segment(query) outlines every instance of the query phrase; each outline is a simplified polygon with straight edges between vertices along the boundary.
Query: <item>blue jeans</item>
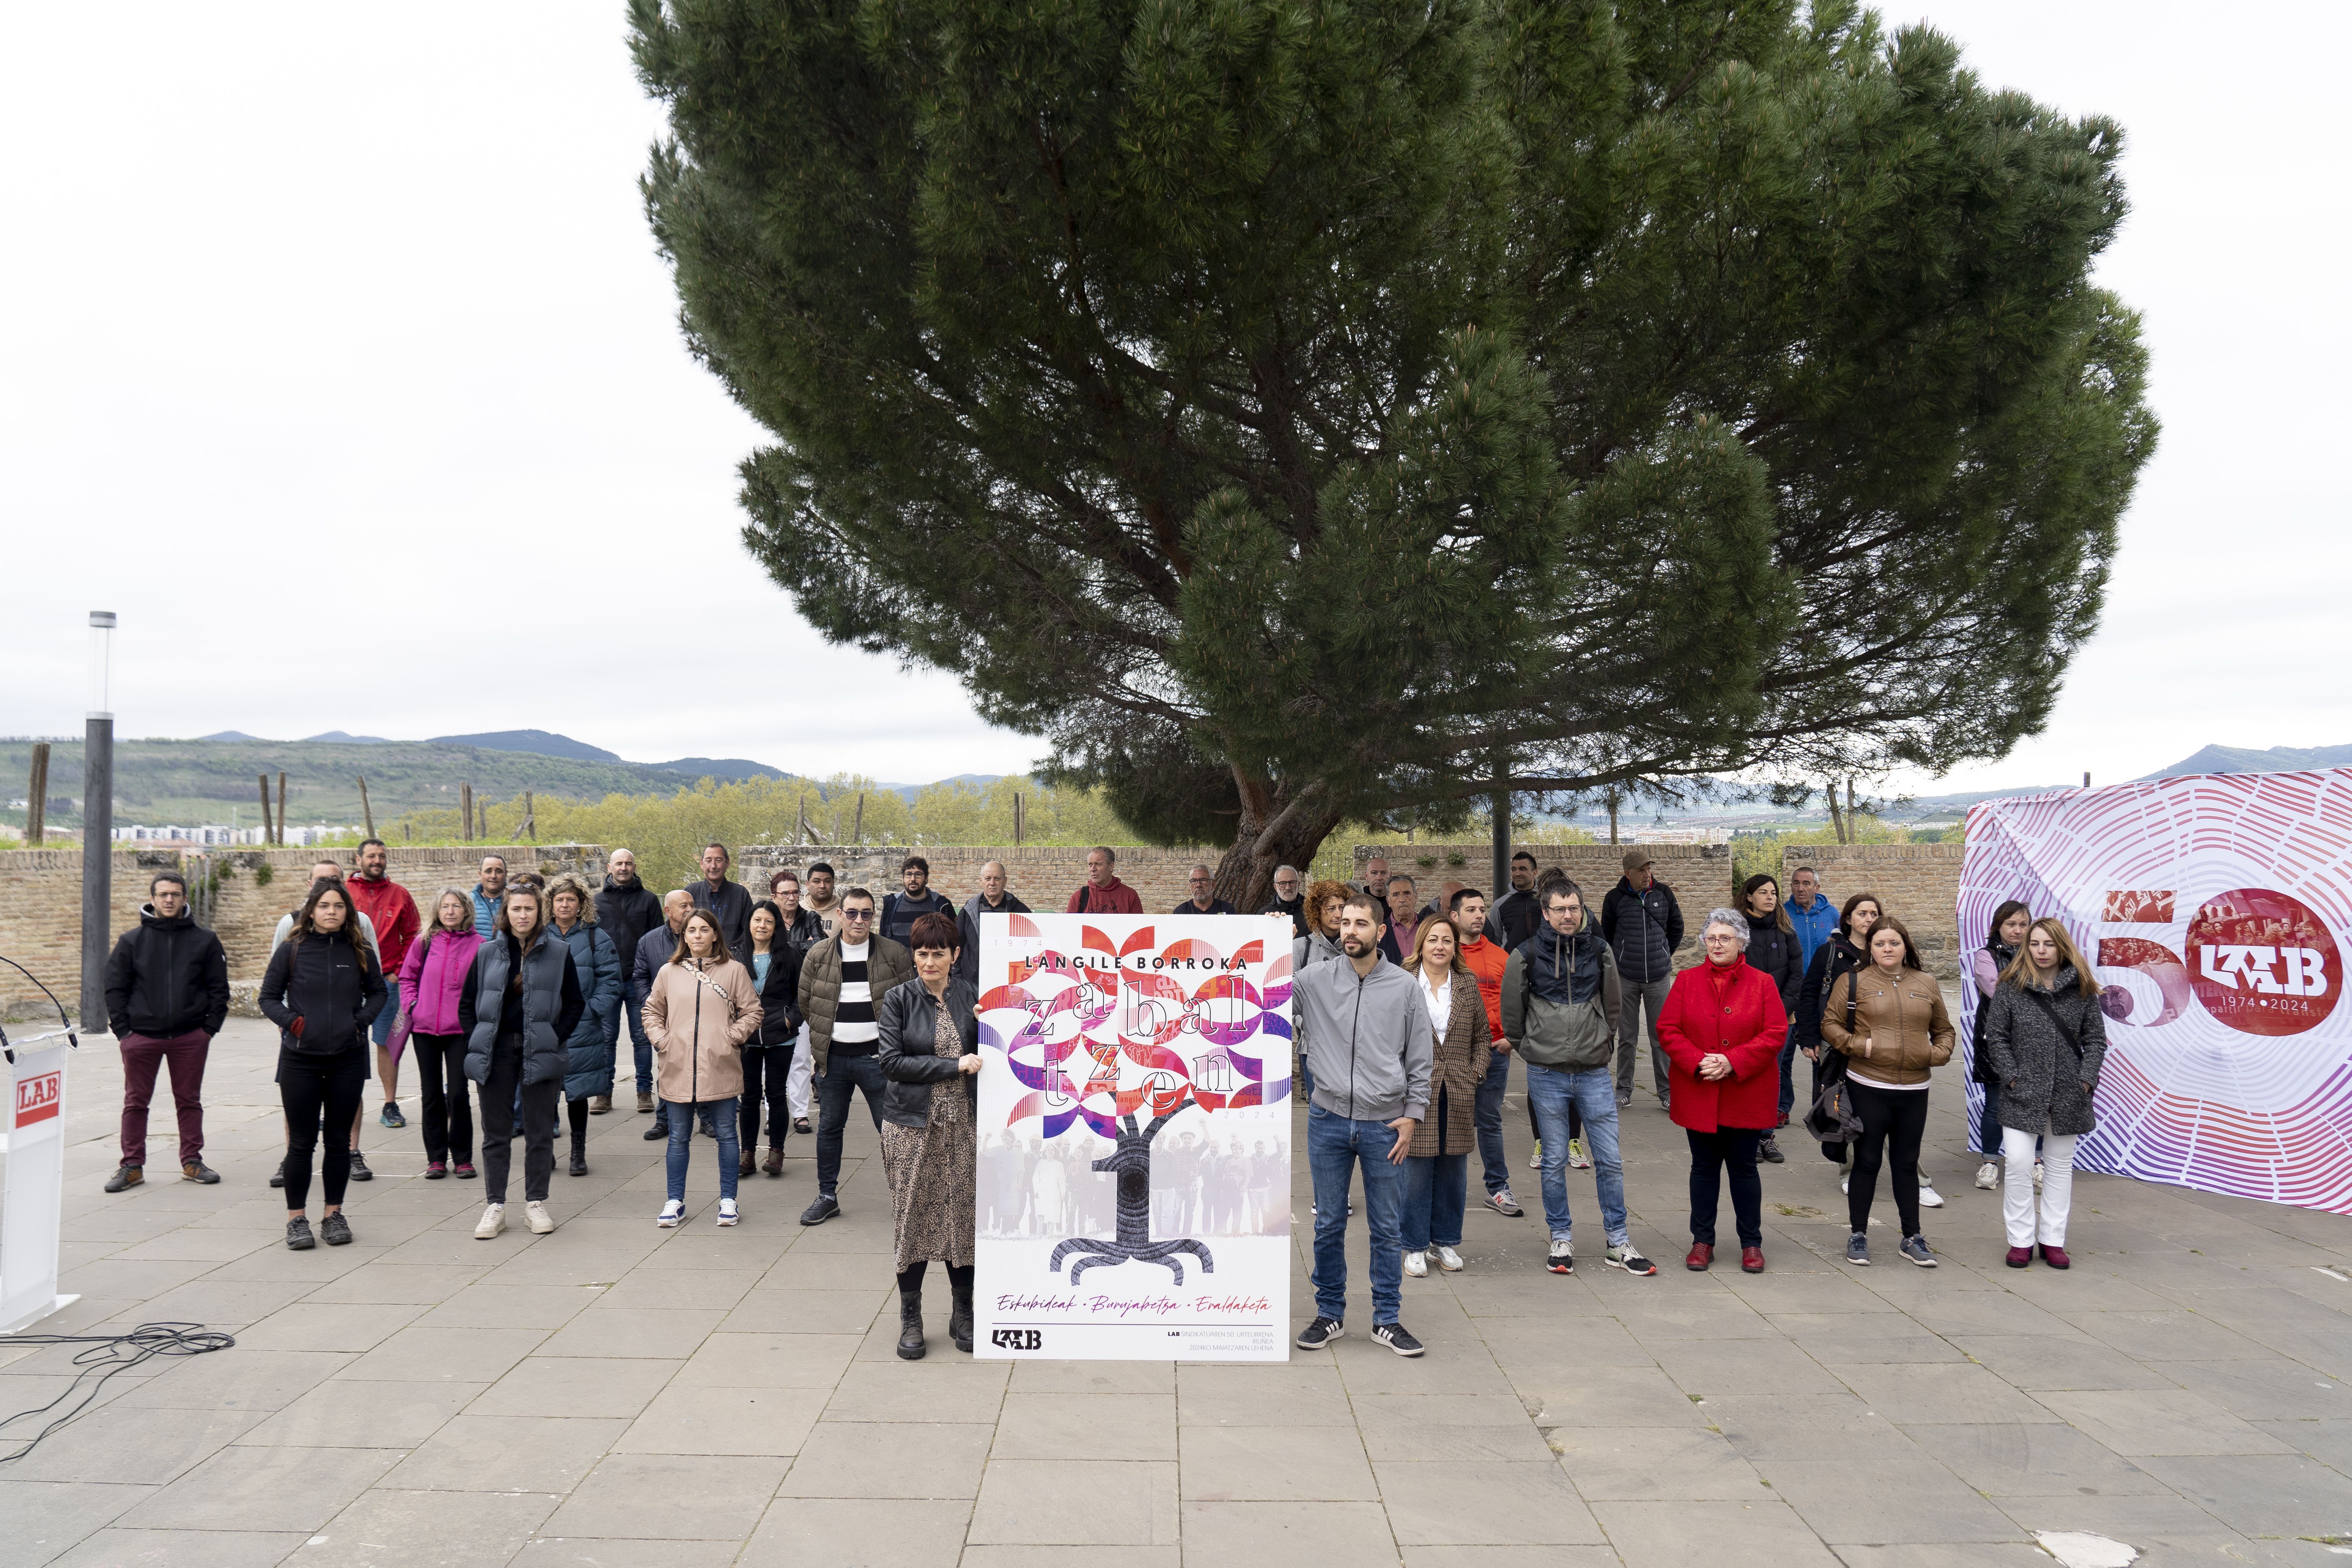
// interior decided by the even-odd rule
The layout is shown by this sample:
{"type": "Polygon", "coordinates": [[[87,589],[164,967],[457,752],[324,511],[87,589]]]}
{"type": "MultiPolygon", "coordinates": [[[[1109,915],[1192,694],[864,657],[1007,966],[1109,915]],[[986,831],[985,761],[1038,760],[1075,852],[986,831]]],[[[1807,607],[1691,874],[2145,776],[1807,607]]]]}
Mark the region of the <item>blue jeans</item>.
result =
{"type": "Polygon", "coordinates": [[[1502,1131],[1502,1111],[1509,1076],[1510,1052],[1497,1050],[1491,1052],[1491,1060],[1476,1091],[1474,1106],[1475,1131],[1485,1186],[1489,1195],[1509,1187],[1508,1164],[1502,1131]]]}
{"type": "Polygon", "coordinates": [[[1593,1164],[1607,1246],[1630,1245],[1619,1134],[1619,1112],[1612,1071],[1608,1067],[1575,1071],[1550,1068],[1530,1062],[1527,1068],[1528,1098],[1538,1122],[1541,1149],[1540,1188],[1550,1238],[1565,1242],[1573,1238],[1566,1175],[1571,1106],[1580,1114],[1582,1136],[1593,1164]]]}
{"type": "MultiPolygon", "coordinates": [[[[697,1108],[712,1120],[717,1131],[717,1152],[720,1197],[729,1199],[736,1198],[740,1163],[737,1121],[740,1096],[697,1104],[697,1108]]],[[[685,1106],[679,1106],[680,1113],[670,1116],[667,1122],[667,1198],[683,1202],[696,1118],[683,1113],[685,1106]]]]}
{"type": "MultiPolygon", "coordinates": [[[[392,1029],[399,1011],[397,989],[394,985],[393,994],[372,1023],[369,1031],[373,1045],[380,1047],[388,1047],[392,1029]]],[[[369,1058],[363,1065],[363,1074],[376,1076],[377,1065],[370,1052],[369,1058]]]]}
{"type": "Polygon", "coordinates": [[[1783,1121],[1790,1116],[1794,1100],[1793,1063],[1799,1049],[1794,1025],[1791,1021],[1780,1053],[1779,1065],[1780,1080],[1779,1114],[1783,1121]]]}
{"type": "Polygon", "coordinates": [[[817,1135],[817,1174],[820,1194],[835,1197],[845,1131],[854,1091],[862,1090],[877,1132],[881,1125],[881,1108],[886,1084],[877,1057],[829,1055],[824,1074],[815,1082],[819,1110],[817,1135]]]}
{"type": "Polygon", "coordinates": [[[1433,1246],[1459,1247],[1466,1205],[1467,1152],[1433,1156],[1409,1157],[1402,1168],[1402,1248],[1407,1251],[1424,1251],[1433,1246]]]}
{"type": "Polygon", "coordinates": [[[653,1069],[654,1053],[652,1045],[642,1022],[642,1002],[632,995],[625,1001],[625,1010],[628,1031],[633,1042],[636,1090],[641,1095],[652,1094],[654,1083],[653,1069]]]}
{"type": "Polygon", "coordinates": [[[1402,1172],[1389,1158],[1398,1135],[1383,1121],[1345,1119],[1310,1103],[1307,1132],[1316,1210],[1312,1279],[1319,1316],[1344,1321],[1347,1296],[1345,1238],[1354,1168],[1362,1169],[1370,1242],[1370,1264],[1375,1325],[1396,1322],[1400,1316],[1402,1287],[1402,1172]]]}
{"type": "Polygon", "coordinates": [[[1998,1082],[1982,1084],[1983,1096],[1978,1125],[1977,1147],[1985,1160],[1997,1161],[2002,1159],[2002,1126],[2000,1120],[2000,1087],[1998,1082]]]}

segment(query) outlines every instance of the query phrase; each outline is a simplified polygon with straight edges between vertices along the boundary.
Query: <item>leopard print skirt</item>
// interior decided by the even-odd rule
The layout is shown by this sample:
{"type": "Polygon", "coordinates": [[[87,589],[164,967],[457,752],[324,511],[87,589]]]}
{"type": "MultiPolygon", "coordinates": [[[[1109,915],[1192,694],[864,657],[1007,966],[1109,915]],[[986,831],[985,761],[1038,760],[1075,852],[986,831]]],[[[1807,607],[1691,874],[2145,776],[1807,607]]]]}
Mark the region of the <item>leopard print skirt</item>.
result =
{"type": "MultiPolygon", "coordinates": [[[[919,1262],[939,1260],[954,1267],[972,1264],[976,1225],[976,1129],[970,1110],[962,1076],[933,1083],[928,1121],[919,1129],[886,1121],[881,1128],[882,1159],[892,1196],[894,1217],[894,1271],[902,1271],[919,1262]]],[[[954,1058],[962,1053],[956,1021],[943,1005],[936,1011],[935,1055],[954,1058]]]]}

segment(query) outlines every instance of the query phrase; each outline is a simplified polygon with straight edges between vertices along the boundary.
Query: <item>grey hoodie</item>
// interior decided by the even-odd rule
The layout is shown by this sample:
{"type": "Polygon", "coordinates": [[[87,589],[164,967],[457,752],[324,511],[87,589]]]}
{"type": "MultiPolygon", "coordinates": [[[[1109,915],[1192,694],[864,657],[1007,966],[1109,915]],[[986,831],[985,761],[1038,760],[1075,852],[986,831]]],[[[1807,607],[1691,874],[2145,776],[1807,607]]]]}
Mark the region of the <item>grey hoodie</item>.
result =
{"type": "Polygon", "coordinates": [[[1402,1117],[1426,1120],[1433,1068],[1433,1047],[1428,1016],[1412,976],[1383,958],[1368,975],[1359,977],[1352,962],[1317,963],[1294,978],[1295,1028],[1314,1081],[1312,1103],[1330,1114],[1359,1121],[1392,1121],[1402,1117]]]}

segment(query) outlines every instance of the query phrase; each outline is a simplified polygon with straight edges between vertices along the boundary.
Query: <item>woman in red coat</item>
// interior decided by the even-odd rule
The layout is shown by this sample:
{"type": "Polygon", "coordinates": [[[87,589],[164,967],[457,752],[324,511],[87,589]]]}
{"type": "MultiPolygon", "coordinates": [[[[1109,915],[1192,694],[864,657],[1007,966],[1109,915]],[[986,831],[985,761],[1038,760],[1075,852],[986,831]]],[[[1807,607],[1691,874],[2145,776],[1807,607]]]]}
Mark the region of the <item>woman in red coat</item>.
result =
{"type": "Polygon", "coordinates": [[[1694,1272],[1707,1269],[1713,1258],[1718,1200],[1727,1165],[1744,1271],[1761,1273],[1761,1189],[1757,1165],[1759,1141],[1775,1127],[1779,1108],[1778,1060],[1789,1020],[1773,980],[1747,964],[1745,954],[1750,934],[1745,919],[1730,909],[1717,909],[1708,915],[1703,936],[1706,962],[1682,972],[1674,982],[1656,1026],[1670,1065],[1670,1110],[1673,1121],[1685,1128],[1691,1150],[1692,1247],[1685,1262],[1694,1272]]]}

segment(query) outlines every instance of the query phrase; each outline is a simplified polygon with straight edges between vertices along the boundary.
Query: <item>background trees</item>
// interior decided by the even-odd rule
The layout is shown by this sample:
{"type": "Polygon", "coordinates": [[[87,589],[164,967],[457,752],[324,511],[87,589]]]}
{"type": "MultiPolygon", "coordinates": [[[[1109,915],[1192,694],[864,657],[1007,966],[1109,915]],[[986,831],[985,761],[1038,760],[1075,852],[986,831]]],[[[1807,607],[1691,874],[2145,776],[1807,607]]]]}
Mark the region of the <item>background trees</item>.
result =
{"type": "Polygon", "coordinates": [[[2070,652],[2094,626],[2120,512],[2154,438],[2134,317],[2086,277],[2123,213],[2116,127],[1984,89],[1932,32],[1886,36],[1852,5],[1217,0],[634,0],[636,58],[674,126],[644,182],[693,349],[780,439],[745,462],[746,543],[826,635],[958,670],[988,717],[1045,737],[1059,777],[1103,785],[1123,817],[1161,839],[1229,841],[1219,891],[1246,900],[1350,816],[1444,825],[1486,791],[1568,792],[1741,768],[1794,779],[1999,754],[2044,721],[2070,652]]]}

